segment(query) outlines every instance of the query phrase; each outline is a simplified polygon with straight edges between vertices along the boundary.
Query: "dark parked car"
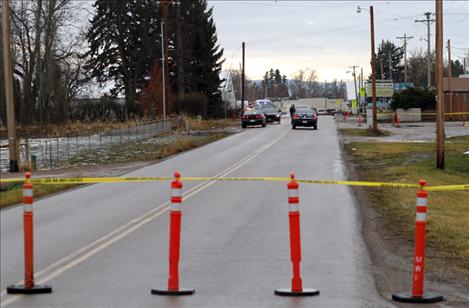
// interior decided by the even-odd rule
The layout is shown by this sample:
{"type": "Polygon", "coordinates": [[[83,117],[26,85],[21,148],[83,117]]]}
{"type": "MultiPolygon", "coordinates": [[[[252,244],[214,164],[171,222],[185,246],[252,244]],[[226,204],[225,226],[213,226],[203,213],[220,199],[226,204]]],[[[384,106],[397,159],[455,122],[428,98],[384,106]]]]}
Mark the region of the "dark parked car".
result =
{"type": "Polygon", "coordinates": [[[262,112],[266,118],[266,121],[269,122],[275,122],[280,123],[280,111],[278,110],[274,107],[269,106],[261,109],[262,112]]]}
{"type": "Polygon", "coordinates": [[[292,122],[291,122],[293,130],[294,128],[295,130],[297,126],[310,127],[314,127],[312,128],[317,129],[318,121],[317,113],[313,108],[307,107],[297,107],[292,117],[292,122]]]}
{"type": "Polygon", "coordinates": [[[246,111],[244,112],[241,118],[242,118],[242,128],[246,128],[247,126],[256,125],[261,125],[262,127],[266,127],[266,118],[263,113],[260,110],[256,109],[252,109],[254,110],[246,111]]]}

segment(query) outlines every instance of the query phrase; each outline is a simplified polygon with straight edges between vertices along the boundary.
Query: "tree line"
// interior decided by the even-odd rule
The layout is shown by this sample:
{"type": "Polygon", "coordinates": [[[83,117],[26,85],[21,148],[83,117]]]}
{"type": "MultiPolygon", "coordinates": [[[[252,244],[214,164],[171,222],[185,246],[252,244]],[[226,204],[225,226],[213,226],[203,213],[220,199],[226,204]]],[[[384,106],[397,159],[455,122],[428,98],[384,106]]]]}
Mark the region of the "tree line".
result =
{"type": "MultiPolygon", "coordinates": [[[[93,120],[98,115],[113,119],[121,119],[146,116],[162,116],[161,28],[163,17],[163,2],[156,0],[97,0],[88,9],[82,2],[70,0],[10,0],[10,14],[13,48],[15,110],[18,123],[58,123],[81,118],[85,113],[88,120],[93,120]],[[92,104],[91,98],[103,89],[109,89],[109,94],[92,104]],[[107,112],[88,112],[96,104],[105,106],[107,112]],[[125,97],[125,104],[116,107],[116,96],[125,97]],[[86,13],[87,20],[80,19],[86,13]]],[[[212,10],[205,0],[181,0],[168,6],[168,62],[170,81],[169,100],[179,107],[177,111],[184,111],[195,99],[201,108],[195,112],[208,117],[221,116],[222,107],[219,75],[223,61],[223,50],[219,46],[212,10]]],[[[3,73],[3,60],[0,66],[0,119],[5,122],[5,107],[3,73]]],[[[170,102],[167,109],[169,115],[172,111],[170,102]]]]}
{"type": "MultiPolygon", "coordinates": [[[[396,82],[404,82],[405,78],[404,71],[404,52],[403,48],[397,46],[389,40],[382,40],[378,48],[376,62],[375,71],[378,79],[389,80],[396,82]]],[[[427,63],[428,59],[427,52],[420,48],[410,52],[407,58],[407,81],[411,83],[416,87],[427,87],[427,63]]],[[[464,74],[464,67],[460,60],[451,60],[451,67],[452,77],[457,77],[460,75],[464,74]]],[[[434,88],[435,82],[435,55],[433,51],[430,55],[431,67],[431,84],[434,88]]],[[[447,59],[444,62],[444,75],[448,76],[449,67],[447,59]]]]}

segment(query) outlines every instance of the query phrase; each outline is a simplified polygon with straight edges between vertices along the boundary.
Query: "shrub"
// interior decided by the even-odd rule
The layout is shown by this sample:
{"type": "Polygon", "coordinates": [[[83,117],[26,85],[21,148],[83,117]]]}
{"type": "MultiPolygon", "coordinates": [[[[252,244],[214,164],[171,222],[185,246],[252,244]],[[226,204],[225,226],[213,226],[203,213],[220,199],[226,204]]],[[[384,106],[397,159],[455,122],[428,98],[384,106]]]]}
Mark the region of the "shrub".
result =
{"type": "Polygon", "coordinates": [[[426,89],[414,88],[409,88],[404,90],[399,93],[394,93],[393,98],[391,105],[392,109],[395,110],[398,108],[406,109],[411,108],[434,109],[436,105],[435,91],[430,91],[426,89]]]}

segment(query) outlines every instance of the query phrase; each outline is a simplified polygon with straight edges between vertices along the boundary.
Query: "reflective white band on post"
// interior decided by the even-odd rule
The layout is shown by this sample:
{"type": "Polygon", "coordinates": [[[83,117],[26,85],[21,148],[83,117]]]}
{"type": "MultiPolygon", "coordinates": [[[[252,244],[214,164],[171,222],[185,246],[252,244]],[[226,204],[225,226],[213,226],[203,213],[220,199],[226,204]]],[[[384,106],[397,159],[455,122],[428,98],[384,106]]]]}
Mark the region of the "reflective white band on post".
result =
{"type": "Polygon", "coordinates": [[[31,204],[24,203],[24,212],[32,212],[33,210],[33,205],[31,204]]]}
{"type": "Polygon", "coordinates": [[[172,191],[172,196],[175,197],[181,197],[182,195],[182,189],[178,188],[173,188],[172,191]]]}
{"type": "Polygon", "coordinates": [[[425,222],[426,220],[426,213],[418,213],[420,212],[416,213],[416,219],[417,223],[419,221],[421,221],[425,222]]]}
{"type": "Polygon", "coordinates": [[[416,205],[419,206],[426,206],[427,204],[427,198],[420,198],[418,197],[416,201],[416,205]]]}
{"type": "Polygon", "coordinates": [[[23,197],[33,197],[33,190],[31,189],[23,189],[23,197]]]}
{"type": "Polygon", "coordinates": [[[298,197],[298,189],[288,189],[289,197],[298,197]]]}
{"type": "Polygon", "coordinates": [[[299,212],[299,204],[297,203],[290,203],[289,206],[289,211],[292,212],[299,212]]]}
{"type": "Polygon", "coordinates": [[[181,208],[180,203],[171,203],[170,207],[171,211],[181,211],[181,208]]]}

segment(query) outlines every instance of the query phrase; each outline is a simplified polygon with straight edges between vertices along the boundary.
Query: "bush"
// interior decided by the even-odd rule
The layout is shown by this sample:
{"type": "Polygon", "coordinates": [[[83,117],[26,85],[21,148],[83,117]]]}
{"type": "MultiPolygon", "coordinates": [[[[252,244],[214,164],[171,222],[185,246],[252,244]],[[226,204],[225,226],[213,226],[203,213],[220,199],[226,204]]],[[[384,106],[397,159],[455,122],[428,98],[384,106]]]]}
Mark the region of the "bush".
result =
{"type": "Polygon", "coordinates": [[[173,107],[173,111],[178,114],[183,113],[194,116],[199,115],[206,116],[207,112],[207,105],[208,101],[207,97],[203,94],[197,93],[188,93],[183,98],[179,98],[174,101],[173,107]]]}
{"type": "Polygon", "coordinates": [[[408,109],[409,108],[434,109],[436,105],[436,99],[434,91],[430,91],[426,89],[413,88],[409,88],[404,90],[399,93],[394,93],[393,98],[391,105],[392,109],[395,110],[398,108],[408,109]]]}

